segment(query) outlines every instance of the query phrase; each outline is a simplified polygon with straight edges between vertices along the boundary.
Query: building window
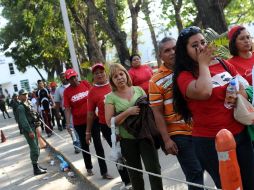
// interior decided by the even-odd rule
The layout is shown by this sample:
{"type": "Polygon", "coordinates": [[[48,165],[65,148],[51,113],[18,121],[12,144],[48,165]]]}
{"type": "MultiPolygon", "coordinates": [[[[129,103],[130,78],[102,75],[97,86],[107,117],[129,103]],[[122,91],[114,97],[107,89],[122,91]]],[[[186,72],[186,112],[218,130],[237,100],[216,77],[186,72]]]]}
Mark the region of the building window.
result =
{"type": "Polygon", "coordinates": [[[20,81],[21,87],[21,88],[27,90],[29,92],[30,91],[30,87],[28,79],[24,79],[26,80],[22,80],[20,81]]]}
{"type": "Polygon", "coordinates": [[[13,84],[14,90],[14,92],[18,92],[18,88],[16,84],[14,86],[13,84]]]}
{"type": "Polygon", "coordinates": [[[15,74],[13,63],[9,63],[9,68],[11,76],[13,74],[15,74]]]}

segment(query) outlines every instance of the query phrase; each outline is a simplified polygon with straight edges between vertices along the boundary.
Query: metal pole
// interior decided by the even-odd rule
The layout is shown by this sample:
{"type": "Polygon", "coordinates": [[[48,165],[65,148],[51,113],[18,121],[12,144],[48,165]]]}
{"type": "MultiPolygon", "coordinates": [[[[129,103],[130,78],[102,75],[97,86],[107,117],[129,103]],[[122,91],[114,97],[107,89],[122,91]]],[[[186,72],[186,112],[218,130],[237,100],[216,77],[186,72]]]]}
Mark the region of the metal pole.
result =
{"type": "Polygon", "coordinates": [[[72,65],[74,69],[78,74],[78,79],[81,80],[79,68],[75,51],[72,35],[71,30],[70,24],[67,11],[65,0],[60,0],[60,4],[62,16],[63,17],[64,25],[66,33],[69,46],[69,50],[70,52],[72,65]]]}

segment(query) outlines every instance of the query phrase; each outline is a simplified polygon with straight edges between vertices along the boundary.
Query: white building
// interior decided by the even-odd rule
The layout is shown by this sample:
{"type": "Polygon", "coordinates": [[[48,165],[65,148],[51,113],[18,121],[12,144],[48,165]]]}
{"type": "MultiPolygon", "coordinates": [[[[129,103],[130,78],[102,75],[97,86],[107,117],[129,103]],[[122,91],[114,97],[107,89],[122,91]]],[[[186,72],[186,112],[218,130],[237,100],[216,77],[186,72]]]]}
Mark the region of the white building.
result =
{"type": "MultiPolygon", "coordinates": [[[[9,94],[11,97],[14,93],[18,93],[19,90],[23,88],[27,90],[27,91],[31,91],[37,87],[37,80],[41,79],[40,76],[35,69],[31,67],[27,67],[27,71],[25,73],[19,72],[11,57],[7,57],[2,54],[0,54],[0,95],[4,95],[6,98],[9,94]]],[[[40,71],[44,78],[48,78],[45,76],[47,76],[46,72],[44,70],[40,70],[40,71]]]]}

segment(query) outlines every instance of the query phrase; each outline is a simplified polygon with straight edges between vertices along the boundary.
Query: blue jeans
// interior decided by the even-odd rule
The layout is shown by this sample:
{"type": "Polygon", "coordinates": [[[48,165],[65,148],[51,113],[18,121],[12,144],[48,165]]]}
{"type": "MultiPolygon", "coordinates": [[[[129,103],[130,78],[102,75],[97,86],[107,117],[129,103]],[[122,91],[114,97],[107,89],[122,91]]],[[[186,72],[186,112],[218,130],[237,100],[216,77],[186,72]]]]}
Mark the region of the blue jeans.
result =
{"type": "MultiPolygon", "coordinates": [[[[171,136],[171,138],[177,145],[179,151],[177,157],[179,163],[185,175],[186,179],[186,181],[202,185],[204,184],[203,175],[203,170],[199,161],[195,153],[194,147],[192,141],[192,136],[188,135],[174,135],[176,136],[171,136]]],[[[202,188],[197,187],[189,185],[187,190],[201,190],[202,188]]]]}
{"type": "MultiPolygon", "coordinates": [[[[238,162],[240,169],[243,187],[244,190],[253,190],[254,188],[254,154],[251,141],[249,135],[247,134],[247,130],[243,130],[242,132],[234,136],[236,143],[237,146],[236,151],[238,162]]],[[[198,159],[199,159],[202,166],[210,175],[218,188],[221,188],[221,185],[219,171],[219,163],[217,153],[215,147],[215,138],[197,137],[193,137],[193,140],[195,149],[198,159]]]]}

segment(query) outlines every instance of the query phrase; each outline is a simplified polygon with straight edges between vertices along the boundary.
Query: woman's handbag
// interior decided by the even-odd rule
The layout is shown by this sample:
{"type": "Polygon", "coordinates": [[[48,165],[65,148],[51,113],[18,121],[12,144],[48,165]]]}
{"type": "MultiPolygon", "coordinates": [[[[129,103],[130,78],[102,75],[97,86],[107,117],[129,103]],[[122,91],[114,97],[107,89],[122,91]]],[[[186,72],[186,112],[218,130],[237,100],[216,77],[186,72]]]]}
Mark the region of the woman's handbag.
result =
{"type": "Polygon", "coordinates": [[[240,94],[237,94],[237,98],[236,107],[234,109],[234,116],[235,120],[236,120],[241,123],[245,125],[253,125],[254,123],[254,108],[252,104],[244,97],[240,94]]]}
{"type": "Polygon", "coordinates": [[[122,158],[121,150],[120,146],[120,142],[118,141],[117,140],[116,136],[118,135],[116,130],[115,121],[115,117],[112,117],[111,120],[111,135],[112,147],[110,156],[111,160],[116,162],[120,159],[122,158]]]}
{"type": "MultiPolygon", "coordinates": [[[[254,141],[254,111],[253,113],[254,107],[253,108],[254,102],[254,98],[253,100],[254,94],[253,88],[254,82],[254,69],[252,69],[252,88],[245,79],[239,75],[236,76],[236,78],[238,86],[238,91],[239,89],[239,80],[242,85],[243,85],[248,96],[248,100],[245,98],[240,94],[237,95],[237,101],[236,106],[234,110],[234,118],[239,122],[245,125],[247,125],[248,133],[252,141],[254,141]],[[250,102],[248,101],[249,99],[250,101],[250,102]]],[[[227,72],[231,73],[229,69],[222,59],[217,59],[221,64],[227,72]]]]}

